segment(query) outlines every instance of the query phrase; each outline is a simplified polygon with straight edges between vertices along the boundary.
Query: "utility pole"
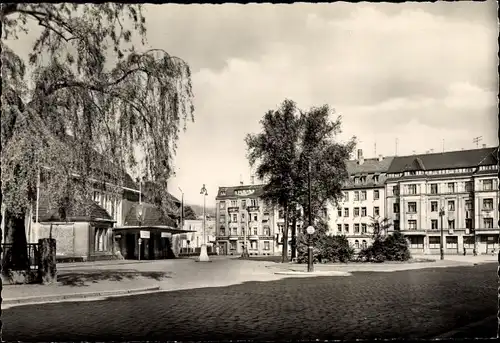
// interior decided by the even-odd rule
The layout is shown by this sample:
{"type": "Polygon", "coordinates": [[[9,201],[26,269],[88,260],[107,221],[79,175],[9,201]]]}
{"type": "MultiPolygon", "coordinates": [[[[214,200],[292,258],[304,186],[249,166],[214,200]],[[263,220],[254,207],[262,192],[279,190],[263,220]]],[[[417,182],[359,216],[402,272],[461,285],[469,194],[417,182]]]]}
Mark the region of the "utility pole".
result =
{"type": "Polygon", "coordinates": [[[477,136],[479,137],[474,137],[473,139],[473,143],[477,143],[476,144],[477,149],[479,146],[479,142],[482,141],[482,136],[477,136]]]}
{"type": "Polygon", "coordinates": [[[440,210],[439,214],[441,221],[441,225],[440,232],[441,236],[440,241],[440,259],[443,260],[444,260],[444,237],[443,222],[443,218],[445,213],[444,208],[443,206],[440,210]]]}
{"type": "MultiPolygon", "coordinates": [[[[308,166],[308,184],[309,216],[309,225],[308,229],[313,226],[312,225],[312,207],[311,202],[312,204],[311,187],[311,163],[309,159],[308,166]]],[[[311,231],[311,233],[308,232],[309,237],[308,242],[308,272],[314,272],[313,257],[312,235],[312,233],[315,231],[311,231]]]]}

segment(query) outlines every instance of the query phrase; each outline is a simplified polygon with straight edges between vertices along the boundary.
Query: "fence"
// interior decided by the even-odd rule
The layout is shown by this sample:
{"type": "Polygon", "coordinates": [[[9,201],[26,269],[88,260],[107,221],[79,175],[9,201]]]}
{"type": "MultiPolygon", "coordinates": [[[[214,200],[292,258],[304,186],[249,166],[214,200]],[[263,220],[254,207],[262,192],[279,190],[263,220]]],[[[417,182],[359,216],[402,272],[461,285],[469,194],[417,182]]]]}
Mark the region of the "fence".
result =
{"type": "MultiPolygon", "coordinates": [[[[38,243],[28,243],[26,252],[27,254],[28,266],[28,270],[38,269],[40,256],[39,253],[40,249],[38,243]]],[[[6,260],[9,259],[12,253],[12,243],[1,243],[2,251],[2,260],[6,260]]]]}

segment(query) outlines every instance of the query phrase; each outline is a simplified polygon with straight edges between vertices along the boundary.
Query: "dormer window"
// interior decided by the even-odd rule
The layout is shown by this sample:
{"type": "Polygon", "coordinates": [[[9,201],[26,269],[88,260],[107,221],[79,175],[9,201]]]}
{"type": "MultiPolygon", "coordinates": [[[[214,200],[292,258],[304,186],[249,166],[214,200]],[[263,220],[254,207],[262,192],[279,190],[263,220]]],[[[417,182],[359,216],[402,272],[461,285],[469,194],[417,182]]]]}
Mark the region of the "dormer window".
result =
{"type": "Polygon", "coordinates": [[[225,188],[224,190],[223,188],[220,192],[221,197],[222,196],[225,196],[226,194],[225,188]]]}
{"type": "Polygon", "coordinates": [[[359,179],[361,179],[361,183],[365,183],[366,181],[366,176],[363,176],[359,179]]]}
{"type": "Polygon", "coordinates": [[[355,177],[354,180],[354,182],[355,184],[359,184],[360,182],[360,178],[359,177],[355,177]]]}
{"type": "Polygon", "coordinates": [[[373,177],[373,181],[376,183],[380,182],[379,181],[379,176],[378,175],[374,175],[373,177]]]}

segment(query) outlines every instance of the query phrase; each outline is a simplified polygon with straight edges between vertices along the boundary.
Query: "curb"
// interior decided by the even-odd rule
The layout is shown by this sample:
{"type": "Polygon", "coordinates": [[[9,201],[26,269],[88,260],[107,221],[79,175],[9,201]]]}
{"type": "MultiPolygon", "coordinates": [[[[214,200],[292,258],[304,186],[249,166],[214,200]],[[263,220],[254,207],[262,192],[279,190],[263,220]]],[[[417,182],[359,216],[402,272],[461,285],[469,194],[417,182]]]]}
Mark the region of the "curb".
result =
{"type": "MultiPolygon", "coordinates": [[[[453,336],[472,329],[479,326],[483,326],[486,323],[493,321],[497,322],[497,317],[496,315],[492,315],[482,320],[475,322],[469,324],[460,328],[450,331],[435,337],[432,339],[453,339],[453,336]]],[[[469,338],[473,338],[475,337],[471,337],[469,338]]]]}
{"type": "Polygon", "coordinates": [[[124,265],[139,264],[144,263],[151,262],[151,260],[145,260],[141,261],[137,261],[118,263],[107,263],[83,264],[87,262],[82,262],[82,264],[73,263],[59,263],[55,265],[58,270],[61,269],[86,268],[85,267],[89,268],[99,266],[117,266],[124,265]]]}
{"type": "Polygon", "coordinates": [[[283,272],[274,272],[275,275],[279,275],[300,276],[348,276],[352,275],[352,274],[348,272],[332,271],[320,271],[312,272],[292,271],[285,271],[283,272]]]}
{"type": "Polygon", "coordinates": [[[90,292],[61,295],[39,296],[17,298],[5,299],[2,300],[2,305],[13,305],[26,304],[41,303],[57,301],[66,300],[76,300],[80,299],[100,297],[115,296],[131,294],[147,292],[159,291],[161,286],[154,286],[156,287],[151,287],[135,289],[112,291],[90,292]]]}

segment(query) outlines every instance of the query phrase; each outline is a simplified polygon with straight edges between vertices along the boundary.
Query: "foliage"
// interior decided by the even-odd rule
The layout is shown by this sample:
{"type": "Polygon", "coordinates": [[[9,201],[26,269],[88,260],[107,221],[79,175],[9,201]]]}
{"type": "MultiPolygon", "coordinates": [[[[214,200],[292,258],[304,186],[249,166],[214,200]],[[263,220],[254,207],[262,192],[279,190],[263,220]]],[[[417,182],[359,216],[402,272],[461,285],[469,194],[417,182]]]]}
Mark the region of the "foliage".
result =
{"type": "Polygon", "coordinates": [[[184,219],[187,220],[193,220],[197,219],[197,215],[196,214],[192,208],[191,206],[187,205],[185,206],[184,207],[184,219]]]}
{"type": "MultiPolygon", "coordinates": [[[[334,114],[328,105],[317,108],[312,108],[306,112],[300,111],[292,100],[285,100],[277,110],[267,112],[261,121],[262,133],[247,135],[246,140],[249,161],[252,166],[257,165],[256,173],[259,178],[265,181],[262,198],[267,202],[285,210],[285,228],[290,219],[298,219],[295,210],[297,205],[301,205],[309,218],[309,180],[311,185],[311,218],[317,218],[318,214],[329,201],[335,204],[341,195],[341,187],[344,180],[348,177],[345,162],[349,157],[355,146],[354,138],[346,144],[336,142],[335,139],[340,130],[342,118],[338,117],[332,122],[329,117],[334,114]]],[[[284,229],[283,261],[287,260],[287,240],[288,231],[284,229]]]]}
{"type": "Polygon", "coordinates": [[[383,238],[376,239],[373,244],[362,250],[359,254],[359,259],[366,261],[380,262],[389,261],[408,261],[411,257],[408,242],[404,236],[398,231],[393,232],[395,233],[390,234],[383,238]]]}
{"type": "MultiPolygon", "coordinates": [[[[2,72],[1,170],[1,202],[7,211],[6,223],[10,221],[9,216],[23,217],[35,197],[38,172],[42,170],[45,188],[55,206],[73,203],[72,199],[88,199],[96,180],[105,180],[117,186],[106,190],[118,193],[121,189],[125,169],[137,167],[144,177],[157,185],[154,189],[163,203],[171,201],[163,190],[172,171],[172,158],[175,153],[180,123],[193,118],[192,95],[189,66],[182,60],[158,49],[144,50],[146,28],[141,5],[112,3],[92,4],[48,3],[7,3],[0,6],[3,35],[1,44],[2,72]],[[19,32],[35,32],[34,25],[40,26],[41,31],[26,58],[17,54],[7,46],[11,40],[19,39],[19,32]],[[136,151],[143,151],[139,160],[136,151]]],[[[7,225],[15,231],[25,229],[7,225]]],[[[17,237],[9,231],[7,238],[17,237]]]]}
{"type": "MultiPolygon", "coordinates": [[[[311,239],[313,246],[313,258],[314,262],[324,263],[329,262],[347,262],[352,259],[355,250],[350,246],[346,237],[342,235],[328,235],[328,223],[324,220],[320,220],[316,225],[316,230],[311,239]]],[[[304,233],[300,233],[298,236],[297,255],[297,263],[308,263],[308,235],[304,233]]]]}

